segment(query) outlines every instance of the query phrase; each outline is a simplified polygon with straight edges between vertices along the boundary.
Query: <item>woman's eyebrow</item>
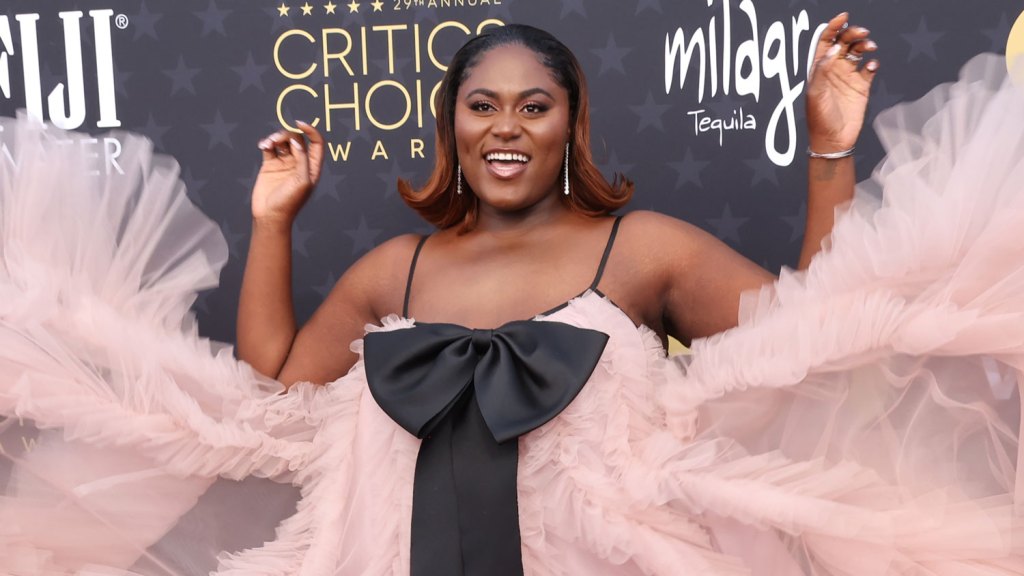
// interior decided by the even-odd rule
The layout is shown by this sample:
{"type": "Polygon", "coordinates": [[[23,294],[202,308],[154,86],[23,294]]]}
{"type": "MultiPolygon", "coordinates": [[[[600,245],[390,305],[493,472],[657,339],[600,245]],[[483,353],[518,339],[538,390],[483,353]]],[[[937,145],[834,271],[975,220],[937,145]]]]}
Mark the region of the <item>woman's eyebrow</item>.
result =
{"type": "MultiPolygon", "coordinates": [[[[520,100],[538,94],[544,95],[551,99],[555,98],[546,90],[540,87],[536,87],[521,91],[518,96],[520,100]]],[[[498,94],[492,90],[484,88],[477,88],[468,92],[466,96],[467,99],[475,95],[479,94],[489,98],[496,99],[498,98],[498,94]]]]}

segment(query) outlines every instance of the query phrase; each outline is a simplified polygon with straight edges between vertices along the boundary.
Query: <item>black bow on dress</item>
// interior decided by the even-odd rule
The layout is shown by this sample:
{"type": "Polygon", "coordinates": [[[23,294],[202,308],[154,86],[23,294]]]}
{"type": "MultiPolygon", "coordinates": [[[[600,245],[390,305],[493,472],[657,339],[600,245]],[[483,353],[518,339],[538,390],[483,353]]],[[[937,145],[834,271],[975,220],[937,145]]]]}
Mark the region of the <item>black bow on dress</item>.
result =
{"type": "Polygon", "coordinates": [[[595,369],[608,338],[604,333],[549,321],[516,321],[492,330],[474,330],[451,324],[418,324],[413,328],[367,334],[364,340],[365,369],[370,391],[382,410],[402,427],[422,440],[416,465],[413,495],[411,576],[444,575],[519,575],[523,573],[516,487],[518,437],[550,421],[574,399],[595,369]]]}

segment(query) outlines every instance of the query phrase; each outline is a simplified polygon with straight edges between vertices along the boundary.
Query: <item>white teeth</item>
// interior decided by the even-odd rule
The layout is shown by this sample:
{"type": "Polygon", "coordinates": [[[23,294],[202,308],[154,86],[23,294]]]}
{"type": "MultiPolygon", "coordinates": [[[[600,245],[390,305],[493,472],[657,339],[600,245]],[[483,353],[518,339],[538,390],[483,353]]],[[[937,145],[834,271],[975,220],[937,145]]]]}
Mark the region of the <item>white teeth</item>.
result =
{"type": "Polygon", "coordinates": [[[525,155],[517,153],[501,152],[494,152],[486,155],[486,160],[490,162],[494,161],[513,162],[527,163],[530,158],[525,155]]]}

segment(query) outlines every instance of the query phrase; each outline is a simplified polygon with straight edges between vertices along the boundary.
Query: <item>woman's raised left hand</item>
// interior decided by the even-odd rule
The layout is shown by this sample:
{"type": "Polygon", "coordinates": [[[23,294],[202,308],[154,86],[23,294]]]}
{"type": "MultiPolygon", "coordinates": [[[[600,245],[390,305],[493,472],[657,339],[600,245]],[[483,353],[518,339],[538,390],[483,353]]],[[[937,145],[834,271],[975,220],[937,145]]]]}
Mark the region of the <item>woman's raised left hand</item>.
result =
{"type": "Polygon", "coordinates": [[[843,151],[853,147],[863,125],[871,83],[879,66],[877,59],[866,59],[865,55],[875,51],[878,45],[869,37],[870,31],[863,27],[849,24],[849,14],[844,12],[830,20],[815,49],[815,60],[806,94],[806,109],[810,148],[817,153],[831,153],[843,151]]]}

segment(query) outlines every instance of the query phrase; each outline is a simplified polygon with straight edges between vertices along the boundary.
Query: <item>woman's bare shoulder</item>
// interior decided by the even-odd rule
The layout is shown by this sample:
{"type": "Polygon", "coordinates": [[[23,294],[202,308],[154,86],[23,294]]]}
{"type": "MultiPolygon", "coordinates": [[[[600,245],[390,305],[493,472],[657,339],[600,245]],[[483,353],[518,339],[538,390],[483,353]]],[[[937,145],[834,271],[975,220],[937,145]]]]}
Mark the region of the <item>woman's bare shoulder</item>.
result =
{"type": "Polygon", "coordinates": [[[698,250],[721,242],[697,226],[674,217],[650,210],[637,210],[629,213],[624,217],[620,228],[624,243],[634,246],[639,249],[658,248],[657,252],[662,254],[698,250]]]}

